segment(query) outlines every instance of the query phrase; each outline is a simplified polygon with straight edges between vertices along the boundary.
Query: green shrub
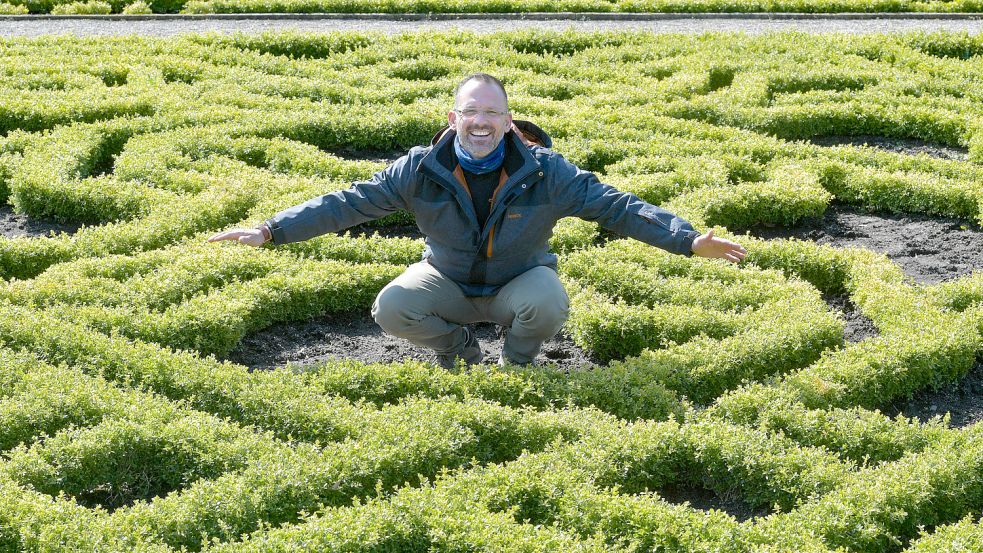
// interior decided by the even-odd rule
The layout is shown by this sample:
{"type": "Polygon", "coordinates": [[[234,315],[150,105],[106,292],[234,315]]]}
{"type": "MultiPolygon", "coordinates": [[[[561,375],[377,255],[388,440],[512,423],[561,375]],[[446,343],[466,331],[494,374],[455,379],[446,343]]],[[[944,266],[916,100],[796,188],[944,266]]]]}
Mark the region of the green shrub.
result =
{"type": "Polygon", "coordinates": [[[123,9],[121,13],[133,15],[153,13],[151,6],[142,0],[138,0],[126,5],[123,9]]]}
{"type": "Polygon", "coordinates": [[[9,15],[24,15],[29,13],[27,6],[18,4],[0,3],[0,14],[9,15]]]}

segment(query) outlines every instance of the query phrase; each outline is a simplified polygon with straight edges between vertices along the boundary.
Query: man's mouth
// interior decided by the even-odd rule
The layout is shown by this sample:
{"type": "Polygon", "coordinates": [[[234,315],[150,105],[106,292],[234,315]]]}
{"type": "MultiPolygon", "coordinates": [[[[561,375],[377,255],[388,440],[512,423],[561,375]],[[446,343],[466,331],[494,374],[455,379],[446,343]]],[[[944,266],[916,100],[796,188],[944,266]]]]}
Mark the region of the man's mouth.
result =
{"type": "Polygon", "coordinates": [[[491,135],[491,131],[470,131],[471,135],[476,137],[481,138],[487,137],[491,135]]]}

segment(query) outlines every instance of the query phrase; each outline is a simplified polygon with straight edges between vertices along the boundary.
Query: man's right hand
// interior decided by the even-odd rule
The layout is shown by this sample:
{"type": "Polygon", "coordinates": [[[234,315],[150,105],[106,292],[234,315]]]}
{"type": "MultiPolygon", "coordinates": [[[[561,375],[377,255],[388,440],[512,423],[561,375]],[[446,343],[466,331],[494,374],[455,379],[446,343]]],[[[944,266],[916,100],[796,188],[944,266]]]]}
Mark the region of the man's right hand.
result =
{"type": "Polygon", "coordinates": [[[701,257],[725,259],[733,263],[740,263],[745,257],[747,253],[744,247],[737,243],[732,241],[714,236],[712,228],[706,233],[699,236],[693,241],[691,249],[694,254],[701,257]]]}
{"type": "Polygon", "coordinates": [[[268,241],[262,230],[258,228],[237,228],[218,233],[208,238],[208,242],[213,242],[225,240],[237,240],[241,243],[256,247],[259,247],[268,241]]]}

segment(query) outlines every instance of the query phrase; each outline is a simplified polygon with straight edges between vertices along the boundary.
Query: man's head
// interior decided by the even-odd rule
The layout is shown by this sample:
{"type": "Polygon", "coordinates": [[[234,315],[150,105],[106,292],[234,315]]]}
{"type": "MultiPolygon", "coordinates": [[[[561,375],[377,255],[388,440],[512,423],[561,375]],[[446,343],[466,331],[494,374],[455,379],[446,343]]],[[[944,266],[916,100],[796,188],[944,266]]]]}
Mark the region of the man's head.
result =
{"type": "Polygon", "coordinates": [[[456,88],[454,109],[448,113],[448,122],[457,134],[462,148],[474,157],[480,159],[494,151],[512,124],[512,118],[508,108],[507,94],[502,83],[493,76],[482,73],[467,76],[456,88]]]}

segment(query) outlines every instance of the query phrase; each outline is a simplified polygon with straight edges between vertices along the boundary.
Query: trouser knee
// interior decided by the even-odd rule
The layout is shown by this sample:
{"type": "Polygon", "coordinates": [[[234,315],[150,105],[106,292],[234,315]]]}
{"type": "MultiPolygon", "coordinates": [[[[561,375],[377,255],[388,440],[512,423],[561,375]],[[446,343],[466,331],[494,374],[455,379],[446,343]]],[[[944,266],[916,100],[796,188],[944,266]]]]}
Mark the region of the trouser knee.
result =
{"type": "Polygon", "coordinates": [[[520,306],[515,315],[519,324],[530,332],[548,338],[554,336],[561,328],[569,316],[569,307],[565,297],[562,302],[557,298],[549,298],[545,301],[532,303],[527,303],[520,306]]]}
{"type": "Polygon", "coordinates": [[[408,312],[407,307],[409,298],[405,288],[387,286],[376,297],[371,310],[371,314],[376,323],[387,333],[397,336],[401,335],[403,330],[412,325],[415,319],[408,312]]]}

